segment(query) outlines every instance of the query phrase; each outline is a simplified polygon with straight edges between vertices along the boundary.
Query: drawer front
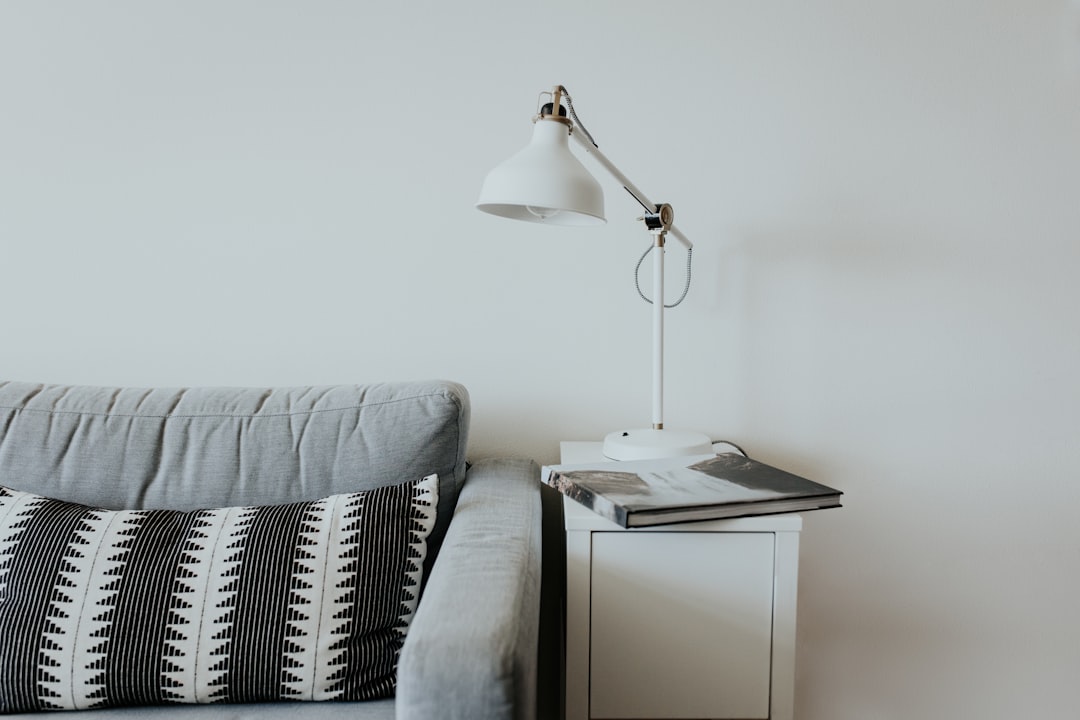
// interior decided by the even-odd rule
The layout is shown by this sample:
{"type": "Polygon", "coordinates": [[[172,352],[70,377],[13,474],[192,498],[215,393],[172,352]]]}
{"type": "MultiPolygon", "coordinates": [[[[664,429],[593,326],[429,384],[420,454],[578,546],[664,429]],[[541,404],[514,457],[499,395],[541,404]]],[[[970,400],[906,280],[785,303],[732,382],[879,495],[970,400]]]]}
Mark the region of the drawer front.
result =
{"type": "Polygon", "coordinates": [[[590,718],[767,718],[769,714],[773,612],[775,540],[774,533],[622,532],[592,532],[590,694],[590,718]]]}

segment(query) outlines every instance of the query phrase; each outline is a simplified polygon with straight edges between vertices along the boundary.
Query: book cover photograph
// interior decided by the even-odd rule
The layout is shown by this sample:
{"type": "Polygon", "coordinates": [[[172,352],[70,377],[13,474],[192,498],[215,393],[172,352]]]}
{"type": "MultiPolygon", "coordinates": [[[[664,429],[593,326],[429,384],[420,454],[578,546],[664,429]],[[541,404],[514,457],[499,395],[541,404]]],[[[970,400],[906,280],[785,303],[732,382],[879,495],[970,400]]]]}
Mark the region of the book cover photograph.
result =
{"type": "Polygon", "coordinates": [[[840,491],[735,453],[654,460],[558,465],[544,467],[542,477],[545,483],[604,517],[624,527],[636,527],[661,524],[804,511],[840,507],[840,491]]]}

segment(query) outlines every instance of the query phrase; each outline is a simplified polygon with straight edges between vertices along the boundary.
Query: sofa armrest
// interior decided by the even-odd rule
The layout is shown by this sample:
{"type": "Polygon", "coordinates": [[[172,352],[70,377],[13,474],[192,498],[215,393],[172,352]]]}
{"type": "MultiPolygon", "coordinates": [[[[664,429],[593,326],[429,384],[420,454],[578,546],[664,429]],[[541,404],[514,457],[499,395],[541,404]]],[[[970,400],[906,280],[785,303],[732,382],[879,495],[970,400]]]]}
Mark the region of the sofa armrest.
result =
{"type": "Polygon", "coordinates": [[[396,712],[398,719],[524,720],[535,716],[541,560],[541,507],[539,468],[532,461],[499,459],[479,462],[468,471],[452,520],[407,635],[399,661],[396,712]]]}

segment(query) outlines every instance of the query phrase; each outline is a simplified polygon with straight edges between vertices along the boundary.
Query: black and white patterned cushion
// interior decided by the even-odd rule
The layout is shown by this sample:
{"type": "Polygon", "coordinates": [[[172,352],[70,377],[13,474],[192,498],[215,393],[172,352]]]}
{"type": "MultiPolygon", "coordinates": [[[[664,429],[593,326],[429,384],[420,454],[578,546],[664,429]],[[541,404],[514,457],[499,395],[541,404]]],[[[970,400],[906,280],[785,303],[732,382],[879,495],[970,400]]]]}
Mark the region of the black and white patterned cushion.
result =
{"type": "Polygon", "coordinates": [[[435,475],[414,482],[296,504],[191,511],[112,511],[90,508],[0,487],[0,712],[178,703],[369,699],[393,694],[399,651],[417,603],[428,537],[434,524],[438,489],[435,475]]]}

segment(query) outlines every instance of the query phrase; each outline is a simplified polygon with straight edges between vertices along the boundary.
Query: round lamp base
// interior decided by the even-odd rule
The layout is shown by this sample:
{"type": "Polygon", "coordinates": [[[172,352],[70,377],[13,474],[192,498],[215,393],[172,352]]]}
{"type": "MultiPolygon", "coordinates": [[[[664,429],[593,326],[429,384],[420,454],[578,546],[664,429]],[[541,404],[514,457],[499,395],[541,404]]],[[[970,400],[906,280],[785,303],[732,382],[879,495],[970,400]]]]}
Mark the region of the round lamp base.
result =
{"type": "Polygon", "coordinates": [[[699,432],[662,429],[634,429],[609,433],[605,438],[603,445],[603,455],[612,460],[639,460],[710,454],[714,453],[712,440],[707,436],[699,432]]]}

